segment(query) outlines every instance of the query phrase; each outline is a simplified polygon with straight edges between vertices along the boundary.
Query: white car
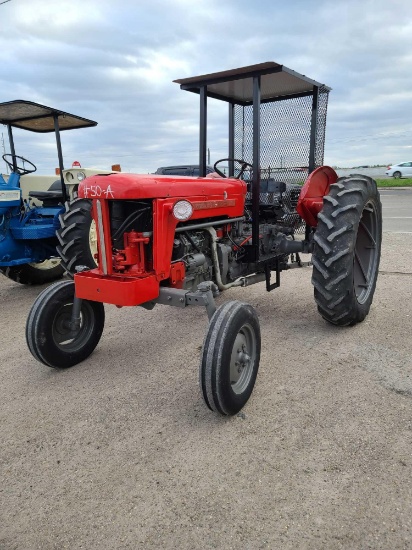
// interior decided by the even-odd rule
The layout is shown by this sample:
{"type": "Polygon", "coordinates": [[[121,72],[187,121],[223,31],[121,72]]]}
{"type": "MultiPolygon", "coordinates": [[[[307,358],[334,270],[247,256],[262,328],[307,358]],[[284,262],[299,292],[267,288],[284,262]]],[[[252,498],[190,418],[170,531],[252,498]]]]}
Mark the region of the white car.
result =
{"type": "Polygon", "coordinates": [[[391,176],[392,176],[397,179],[403,177],[412,177],[412,162],[405,162],[393,165],[387,167],[386,175],[391,176]]]}

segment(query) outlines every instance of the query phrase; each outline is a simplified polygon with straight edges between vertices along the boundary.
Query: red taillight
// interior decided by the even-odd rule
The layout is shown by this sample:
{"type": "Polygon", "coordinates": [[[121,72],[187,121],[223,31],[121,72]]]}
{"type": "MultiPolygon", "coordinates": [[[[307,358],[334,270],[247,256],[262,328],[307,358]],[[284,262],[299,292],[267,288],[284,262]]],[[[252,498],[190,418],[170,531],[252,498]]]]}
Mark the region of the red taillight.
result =
{"type": "Polygon", "coordinates": [[[387,170],[389,170],[393,167],[389,166],[388,165],[387,170]]]}

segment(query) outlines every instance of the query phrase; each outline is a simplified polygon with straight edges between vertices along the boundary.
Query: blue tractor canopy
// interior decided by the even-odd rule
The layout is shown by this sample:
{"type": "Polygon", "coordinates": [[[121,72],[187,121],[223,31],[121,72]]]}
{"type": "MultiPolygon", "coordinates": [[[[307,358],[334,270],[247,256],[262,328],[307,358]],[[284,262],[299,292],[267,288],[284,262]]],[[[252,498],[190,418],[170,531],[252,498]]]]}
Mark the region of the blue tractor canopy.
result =
{"type": "Polygon", "coordinates": [[[20,100],[8,101],[0,104],[0,123],[7,126],[12,160],[12,168],[13,172],[17,171],[18,167],[14,144],[12,127],[39,133],[44,133],[55,132],[56,140],[62,190],[64,200],[66,200],[66,189],[63,180],[63,171],[64,167],[60,135],[60,131],[96,126],[97,122],[75,115],[30,101],[20,100]]]}

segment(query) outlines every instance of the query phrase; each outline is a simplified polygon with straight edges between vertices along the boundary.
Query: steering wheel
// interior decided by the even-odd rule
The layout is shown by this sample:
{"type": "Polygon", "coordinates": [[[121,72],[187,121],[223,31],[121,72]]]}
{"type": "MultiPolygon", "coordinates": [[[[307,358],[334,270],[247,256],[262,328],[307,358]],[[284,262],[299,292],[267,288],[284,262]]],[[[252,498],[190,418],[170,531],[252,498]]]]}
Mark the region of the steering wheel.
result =
{"type": "Polygon", "coordinates": [[[219,160],[215,163],[213,167],[216,172],[222,177],[226,178],[229,176],[227,176],[221,171],[217,168],[217,165],[222,162],[237,162],[241,164],[241,168],[240,171],[236,177],[235,175],[235,179],[240,179],[247,167],[249,167],[253,169],[253,166],[249,163],[243,160],[230,158],[225,158],[219,160]]]}
{"type": "MultiPolygon", "coordinates": [[[[15,155],[14,154],[14,159],[22,161],[23,165],[26,163],[32,167],[32,169],[28,169],[23,166],[18,166],[16,162],[16,171],[19,175],[23,175],[35,172],[37,168],[33,163],[23,157],[15,155]]],[[[4,154],[2,157],[5,162],[13,173],[14,169],[13,162],[10,162],[6,157],[11,157],[12,161],[13,161],[13,155],[9,154],[4,154]]]]}

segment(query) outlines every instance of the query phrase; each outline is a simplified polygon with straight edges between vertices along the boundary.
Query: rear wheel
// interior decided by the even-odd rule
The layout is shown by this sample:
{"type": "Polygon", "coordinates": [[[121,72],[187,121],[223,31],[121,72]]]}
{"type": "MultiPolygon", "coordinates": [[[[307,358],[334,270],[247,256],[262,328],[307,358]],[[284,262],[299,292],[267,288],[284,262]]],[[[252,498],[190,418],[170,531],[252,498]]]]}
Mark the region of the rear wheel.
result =
{"type": "Polygon", "coordinates": [[[65,270],[62,266],[59,258],[53,258],[39,263],[31,263],[14,266],[4,267],[0,267],[0,272],[10,279],[21,284],[34,285],[45,284],[60,279],[63,275],[65,270]]]}
{"type": "Polygon", "coordinates": [[[400,171],[396,171],[395,173],[394,171],[393,177],[396,179],[400,179],[401,177],[401,173],[400,171]]]}
{"type": "Polygon", "coordinates": [[[232,415],[241,410],[248,400],[253,390],[259,366],[261,341],[259,323],[255,310],[249,305],[236,301],[232,301],[224,304],[217,309],[211,320],[203,346],[200,369],[200,385],[203,397],[207,406],[212,410],[224,415],[232,415]]]}
{"type": "Polygon", "coordinates": [[[80,314],[80,326],[74,330],[71,326],[71,321],[75,289],[74,282],[69,279],[52,285],[44,290],[35,300],[28,317],[26,327],[26,338],[28,346],[33,356],[42,363],[53,368],[66,368],[77,364],[87,358],[93,351],[97,345],[103,332],[105,317],[103,303],[97,302],[82,300],[80,314]]]}
{"type": "Polygon", "coordinates": [[[81,265],[93,269],[97,266],[96,261],[94,256],[97,252],[97,235],[95,223],[91,214],[92,204],[90,200],[82,198],[75,198],[71,202],[67,202],[65,206],[66,210],[59,218],[61,227],[56,232],[59,243],[57,250],[61,257],[62,264],[65,269],[70,275],[74,275],[76,266],[81,265]]]}
{"type": "Polygon", "coordinates": [[[318,225],[314,236],[315,244],[312,260],[313,264],[312,282],[315,288],[314,293],[319,312],[326,321],[338,325],[353,325],[364,320],[370,309],[375,289],[379,266],[382,234],[382,208],[375,180],[363,175],[355,175],[348,178],[340,178],[335,184],[331,185],[329,194],[324,197],[323,208],[318,217],[318,225]]]}

